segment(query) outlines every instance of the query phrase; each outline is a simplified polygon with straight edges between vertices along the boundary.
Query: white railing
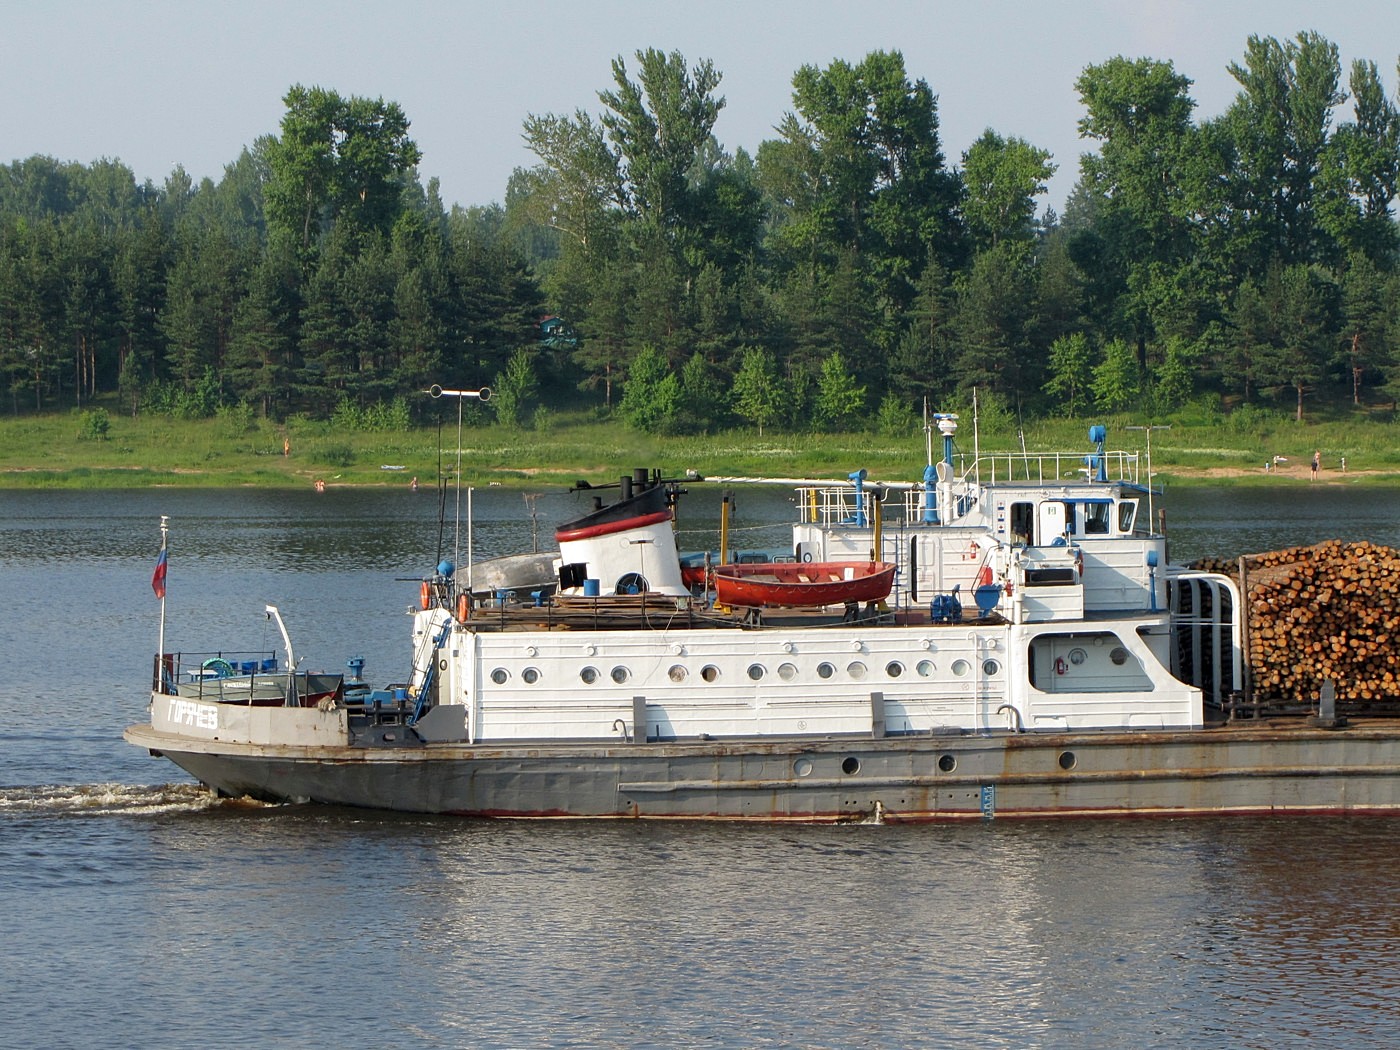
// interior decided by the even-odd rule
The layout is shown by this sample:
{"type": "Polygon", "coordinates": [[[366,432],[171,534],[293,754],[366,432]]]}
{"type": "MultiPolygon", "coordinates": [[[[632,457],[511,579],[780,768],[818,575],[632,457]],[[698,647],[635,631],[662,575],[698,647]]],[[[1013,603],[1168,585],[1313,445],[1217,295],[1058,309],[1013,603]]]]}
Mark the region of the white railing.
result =
{"type": "MultiPolygon", "coordinates": [[[[1106,481],[1140,485],[1141,459],[1137,452],[1111,451],[1071,453],[1040,453],[1006,452],[956,456],[954,462],[956,519],[977,503],[978,486],[1001,484],[1049,485],[1093,481],[1101,477],[1106,481]]],[[[859,495],[853,485],[839,484],[802,486],[797,489],[798,521],[804,524],[860,526],[873,526],[876,491],[883,493],[882,509],[885,522],[894,526],[902,512],[905,525],[925,521],[929,494],[921,483],[866,482],[859,495]]]]}
{"type": "Polygon", "coordinates": [[[1021,482],[1035,484],[1060,483],[1073,480],[1092,481],[1102,476],[1108,482],[1140,483],[1140,453],[1117,450],[1104,452],[1058,453],[1027,453],[1023,452],[985,453],[978,458],[959,456],[955,463],[956,475],[960,480],[985,484],[1021,482]],[[1102,472],[1097,468],[1102,460],[1102,472]]]}

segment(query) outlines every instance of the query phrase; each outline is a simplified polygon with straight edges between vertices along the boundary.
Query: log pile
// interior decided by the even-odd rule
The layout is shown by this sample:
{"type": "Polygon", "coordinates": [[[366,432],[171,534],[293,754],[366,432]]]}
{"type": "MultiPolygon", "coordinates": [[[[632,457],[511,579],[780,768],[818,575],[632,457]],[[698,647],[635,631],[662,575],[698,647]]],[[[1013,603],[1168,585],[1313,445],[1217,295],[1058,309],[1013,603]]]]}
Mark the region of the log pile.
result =
{"type": "MultiPolygon", "coordinates": [[[[1255,700],[1265,706],[1315,705],[1323,680],[1335,682],[1339,710],[1400,712],[1400,658],[1395,654],[1400,637],[1400,551],[1372,543],[1331,540],[1309,547],[1299,547],[1245,556],[1248,659],[1255,700]]],[[[1192,566],[1239,579],[1239,563],[1207,560],[1192,566]]]]}

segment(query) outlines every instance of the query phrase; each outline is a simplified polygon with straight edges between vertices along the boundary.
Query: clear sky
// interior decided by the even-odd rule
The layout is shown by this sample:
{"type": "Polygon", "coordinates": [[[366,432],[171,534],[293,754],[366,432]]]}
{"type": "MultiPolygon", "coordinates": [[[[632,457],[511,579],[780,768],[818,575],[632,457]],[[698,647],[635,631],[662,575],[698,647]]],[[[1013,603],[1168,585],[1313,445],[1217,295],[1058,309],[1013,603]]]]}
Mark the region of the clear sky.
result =
{"type": "Polygon", "coordinates": [[[277,132],[287,88],[297,82],[397,102],[404,108],[423,156],[419,175],[439,178],[445,203],[468,205],[502,201],[510,172],[535,161],[521,144],[521,124],[528,113],[600,112],[597,92],[612,86],[610,62],[650,46],[713,62],[724,77],[718,91],[728,101],[714,130],[725,149],[755,151],[791,107],[791,75],[803,64],[823,66],[838,58],[856,62],[873,49],[901,50],[910,79],[925,79],[939,97],[942,143],[952,165],[987,127],[1049,150],[1060,167],[1045,201],[1059,209],[1078,175],[1080,105],[1073,84],[1084,67],[1119,55],[1169,60],[1192,81],[1198,120],[1220,115],[1237,93],[1226,66],[1241,59],[1250,33],[1285,39],[1315,29],[1340,47],[1344,81],[1353,58],[1374,60],[1393,94],[1400,46],[1400,4],[1393,0],[989,0],[503,0],[495,3],[399,0],[0,0],[0,163],[40,154],[83,163],[114,157],[159,185],[178,163],[196,178],[214,178],[260,135],[277,132]]]}

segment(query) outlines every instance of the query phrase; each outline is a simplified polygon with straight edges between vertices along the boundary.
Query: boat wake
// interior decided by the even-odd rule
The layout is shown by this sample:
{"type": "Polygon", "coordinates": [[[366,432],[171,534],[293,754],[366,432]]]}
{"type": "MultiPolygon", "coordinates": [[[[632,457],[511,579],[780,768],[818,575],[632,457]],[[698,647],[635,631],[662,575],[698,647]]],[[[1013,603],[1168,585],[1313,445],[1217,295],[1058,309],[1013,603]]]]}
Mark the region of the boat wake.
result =
{"type": "Polygon", "coordinates": [[[204,786],[190,784],[135,785],[109,783],[82,785],[25,786],[0,788],[0,815],[60,815],[65,814],[99,816],[118,815],[147,815],[180,812],[198,812],[219,806],[224,802],[204,786]]]}

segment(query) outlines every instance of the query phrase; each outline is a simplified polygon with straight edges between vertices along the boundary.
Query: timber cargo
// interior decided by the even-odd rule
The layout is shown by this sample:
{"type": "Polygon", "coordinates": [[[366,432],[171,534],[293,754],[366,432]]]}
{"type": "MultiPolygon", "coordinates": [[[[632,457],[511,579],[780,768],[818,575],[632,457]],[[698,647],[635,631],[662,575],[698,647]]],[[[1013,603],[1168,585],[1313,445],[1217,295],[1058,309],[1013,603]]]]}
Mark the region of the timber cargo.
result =
{"type": "Polygon", "coordinates": [[[1193,564],[1197,570],[1235,574],[1244,592],[1247,671],[1240,703],[1255,713],[1286,714],[1309,710],[1318,704],[1323,683],[1332,682],[1339,712],[1350,714],[1400,715],[1400,673],[1394,655],[1400,636],[1400,551],[1364,541],[1331,541],[1245,555],[1232,559],[1204,559],[1193,564]]]}

